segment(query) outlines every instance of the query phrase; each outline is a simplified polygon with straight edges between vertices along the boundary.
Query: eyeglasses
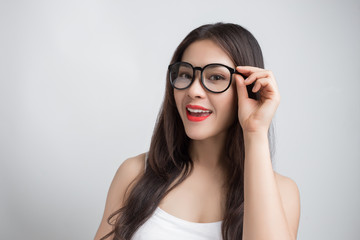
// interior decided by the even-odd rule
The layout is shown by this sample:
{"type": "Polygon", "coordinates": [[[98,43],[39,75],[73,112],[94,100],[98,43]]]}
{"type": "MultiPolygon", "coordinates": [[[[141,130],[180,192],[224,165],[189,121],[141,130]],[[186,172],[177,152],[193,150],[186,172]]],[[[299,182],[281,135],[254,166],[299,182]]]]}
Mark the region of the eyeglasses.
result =
{"type": "Polygon", "coordinates": [[[232,80],[232,75],[235,73],[242,75],[234,69],[225,65],[218,63],[212,63],[205,66],[203,68],[199,67],[193,67],[190,63],[184,62],[177,62],[169,65],[168,70],[170,82],[174,89],[183,90],[191,86],[194,81],[195,77],[195,71],[198,70],[201,72],[200,77],[202,85],[209,91],[213,93],[221,93],[225,91],[230,87],[232,80]]]}

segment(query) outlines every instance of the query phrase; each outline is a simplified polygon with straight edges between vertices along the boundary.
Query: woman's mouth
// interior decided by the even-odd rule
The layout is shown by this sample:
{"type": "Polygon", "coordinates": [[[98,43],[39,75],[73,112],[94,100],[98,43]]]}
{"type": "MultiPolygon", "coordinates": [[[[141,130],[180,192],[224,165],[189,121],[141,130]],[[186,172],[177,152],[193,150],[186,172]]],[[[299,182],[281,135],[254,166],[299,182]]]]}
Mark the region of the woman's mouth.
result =
{"type": "Polygon", "coordinates": [[[188,120],[196,122],[202,121],[209,117],[212,113],[212,111],[201,106],[195,105],[187,105],[186,107],[186,111],[188,120]]]}

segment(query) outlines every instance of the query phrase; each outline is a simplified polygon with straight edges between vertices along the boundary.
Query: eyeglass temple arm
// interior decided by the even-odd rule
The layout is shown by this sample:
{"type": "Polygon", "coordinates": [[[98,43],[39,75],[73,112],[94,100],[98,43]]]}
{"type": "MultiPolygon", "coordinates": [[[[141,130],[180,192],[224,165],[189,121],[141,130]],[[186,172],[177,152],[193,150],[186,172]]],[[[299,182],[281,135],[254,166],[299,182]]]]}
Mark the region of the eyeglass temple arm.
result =
{"type": "Polygon", "coordinates": [[[240,75],[245,79],[248,77],[244,75],[236,70],[233,72],[240,75]]]}

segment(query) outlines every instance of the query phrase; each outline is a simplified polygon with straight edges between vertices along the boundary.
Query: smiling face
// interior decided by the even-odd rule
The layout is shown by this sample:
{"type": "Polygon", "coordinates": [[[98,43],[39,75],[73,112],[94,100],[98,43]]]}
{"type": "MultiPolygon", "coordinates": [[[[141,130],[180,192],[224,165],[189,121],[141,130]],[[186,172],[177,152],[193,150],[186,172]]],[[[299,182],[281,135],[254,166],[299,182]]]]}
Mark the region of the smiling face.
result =
{"type": "MultiPolygon", "coordinates": [[[[182,120],[187,136],[194,140],[203,140],[220,136],[225,137],[227,130],[234,121],[237,114],[236,103],[237,98],[235,84],[234,80],[228,90],[222,93],[214,93],[207,91],[201,83],[200,76],[200,71],[196,71],[194,81],[189,88],[182,90],[174,89],[174,96],[177,108],[182,120]]],[[[193,67],[203,67],[211,63],[220,63],[235,69],[234,64],[230,58],[224,50],[211,40],[200,40],[191,44],[185,51],[181,61],[190,63],[193,67]]]]}

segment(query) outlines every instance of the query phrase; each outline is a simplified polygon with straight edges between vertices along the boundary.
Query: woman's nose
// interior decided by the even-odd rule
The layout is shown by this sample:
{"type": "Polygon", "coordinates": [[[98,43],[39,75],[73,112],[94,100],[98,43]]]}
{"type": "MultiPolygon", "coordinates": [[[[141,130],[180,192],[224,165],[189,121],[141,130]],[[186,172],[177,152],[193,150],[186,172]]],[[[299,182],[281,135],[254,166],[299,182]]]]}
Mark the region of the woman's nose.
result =
{"type": "Polygon", "coordinates": [[[201,98],[205,97],[206,93],[206,89],[204,87],[201,82],[201,76],[200,72],[198,72],[195,74],[195,78],[193,82],[189,88],[187,89],[188,91],[188,95],[192,98],[201,98]]]}

